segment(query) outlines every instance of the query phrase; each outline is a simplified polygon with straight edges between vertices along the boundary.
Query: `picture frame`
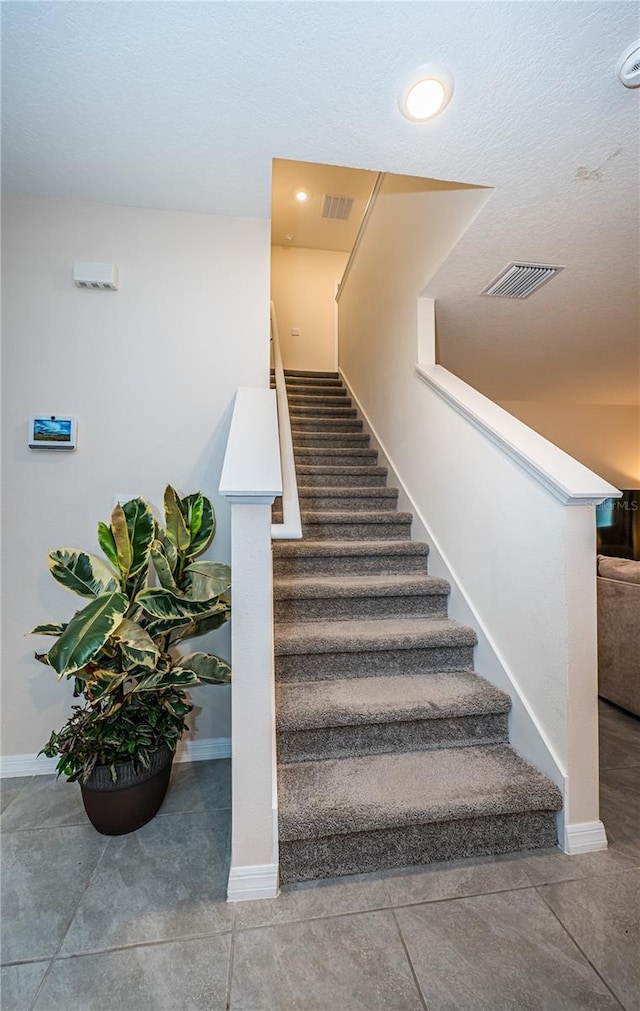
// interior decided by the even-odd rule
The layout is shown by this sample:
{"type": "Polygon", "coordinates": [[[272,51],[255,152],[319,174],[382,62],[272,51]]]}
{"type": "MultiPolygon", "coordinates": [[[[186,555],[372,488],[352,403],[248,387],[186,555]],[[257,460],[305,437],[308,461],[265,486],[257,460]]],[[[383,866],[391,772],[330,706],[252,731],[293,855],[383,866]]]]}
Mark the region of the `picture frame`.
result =
{"type": "Polygon", "coordinates": [[[76,449],[77,430],[76,419],[72,416],[49,414],[40,414],[31,417],[29,425],[29,448],[34,449],[61,450],[72,451],[76,449]]]}

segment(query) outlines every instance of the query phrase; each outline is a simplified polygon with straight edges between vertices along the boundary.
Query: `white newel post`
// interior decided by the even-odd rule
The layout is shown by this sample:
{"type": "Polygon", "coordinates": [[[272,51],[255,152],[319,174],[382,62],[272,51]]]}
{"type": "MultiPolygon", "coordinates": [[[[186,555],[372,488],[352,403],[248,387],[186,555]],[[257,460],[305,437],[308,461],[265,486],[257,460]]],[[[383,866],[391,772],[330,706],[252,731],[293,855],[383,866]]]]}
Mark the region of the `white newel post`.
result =
{"type": "Polygon", "coordinates": [[[278,889],[277,789],[275,765],[271,523],[271,504],[282,491],[275,392],[267,389],[240,388],[237,394],[219,490],[231,504],[232,618],[232,854],[227,898],[232,901],[276,896],[278,889]]]}

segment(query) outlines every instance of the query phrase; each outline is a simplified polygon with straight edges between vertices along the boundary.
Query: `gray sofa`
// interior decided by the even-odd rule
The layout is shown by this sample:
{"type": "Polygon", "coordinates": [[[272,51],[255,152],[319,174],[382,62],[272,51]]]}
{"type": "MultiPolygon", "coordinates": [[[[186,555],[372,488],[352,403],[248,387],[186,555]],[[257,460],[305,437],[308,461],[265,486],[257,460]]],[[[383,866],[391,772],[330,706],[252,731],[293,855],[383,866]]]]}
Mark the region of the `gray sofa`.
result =
{"type": "Polygon", "coordinates": [[[597,595],[598,601],[598,643],[599,695],[640,717],[640,561],[598,555],[597,595]]]}

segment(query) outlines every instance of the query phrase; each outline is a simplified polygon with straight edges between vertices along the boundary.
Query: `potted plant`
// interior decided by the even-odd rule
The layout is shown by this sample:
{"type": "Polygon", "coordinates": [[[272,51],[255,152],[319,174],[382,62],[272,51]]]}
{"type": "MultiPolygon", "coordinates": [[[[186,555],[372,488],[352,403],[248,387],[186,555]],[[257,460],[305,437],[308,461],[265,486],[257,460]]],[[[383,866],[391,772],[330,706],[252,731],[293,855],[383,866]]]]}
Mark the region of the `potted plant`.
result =
{"type": "Polygon", "coordinates": [[[60,731],[54,732],[40,754],[58,758],[58,774],[80,783],[84,805],[91,822],[103,834],[116,835],[131,832],[156,815],[167,789],[174,754],[192,706],[184,689],[203,684],[224,684],[230,680],[230,666],[219,657],[203,652],[176,654],[175,644],[220,627],[229,617],[230,567],[200,558],[215,535],[215,515],[210,501],[199,492],[182,498],[168,485],[164,497],[165,527],[156,522],[149,506],[141,497],[116,506],[109,524],[99,523],[98,540],[107,561],[82,550],[63,548],[49,552],[49,571],[62,586],[90,601],[66,623],[41,624],[32,632],[57,638],[51,649],[35,657],[54,670],[59,678],[74,679],[74,696],[83,700],[60,731]],[[154,570],[159,586],[149,585],[154,570]]]}

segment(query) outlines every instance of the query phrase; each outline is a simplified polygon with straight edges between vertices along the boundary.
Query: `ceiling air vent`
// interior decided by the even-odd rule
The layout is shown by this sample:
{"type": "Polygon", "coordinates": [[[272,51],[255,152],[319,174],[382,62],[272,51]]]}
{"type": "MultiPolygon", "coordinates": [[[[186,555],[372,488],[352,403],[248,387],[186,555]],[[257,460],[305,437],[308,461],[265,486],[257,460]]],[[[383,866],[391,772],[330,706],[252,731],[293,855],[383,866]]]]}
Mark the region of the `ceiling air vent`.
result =
{"type": "Polygon", "coordinates": [[[513,298],[526,298],[562,270],[562,266],[514,262],[507,266],[480,294],[496,297],[513,298]]]}
{"type": "Polygon", "coordinates": [[[354,198],[345,196],[325,194],[323,198],[322,213],[323,218],[338,220],[348,220],[354,202],[354,198]]]}

